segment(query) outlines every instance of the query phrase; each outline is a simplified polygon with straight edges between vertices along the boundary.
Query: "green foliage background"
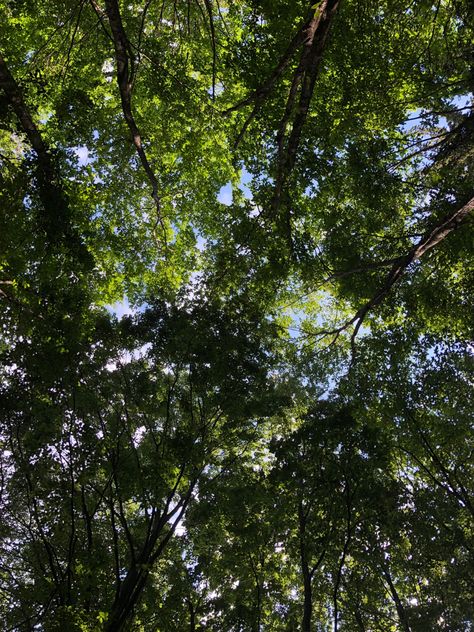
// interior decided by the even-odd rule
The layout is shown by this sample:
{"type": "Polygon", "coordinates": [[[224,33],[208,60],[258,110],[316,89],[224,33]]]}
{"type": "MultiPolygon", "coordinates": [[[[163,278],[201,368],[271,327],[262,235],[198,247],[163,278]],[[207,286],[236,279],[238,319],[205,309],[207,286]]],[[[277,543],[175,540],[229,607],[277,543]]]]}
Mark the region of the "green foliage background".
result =
{"type": "Polygon", "coordinates": [[[0,401],[0,620],[4,631],[170,631],[467,632],[474,624],[474,508],[473,365],[474,355],[473,164],[473,27],[470,1],[323,0],[317,3],[279,0],[60,0],[0,1],[0,401]]]}

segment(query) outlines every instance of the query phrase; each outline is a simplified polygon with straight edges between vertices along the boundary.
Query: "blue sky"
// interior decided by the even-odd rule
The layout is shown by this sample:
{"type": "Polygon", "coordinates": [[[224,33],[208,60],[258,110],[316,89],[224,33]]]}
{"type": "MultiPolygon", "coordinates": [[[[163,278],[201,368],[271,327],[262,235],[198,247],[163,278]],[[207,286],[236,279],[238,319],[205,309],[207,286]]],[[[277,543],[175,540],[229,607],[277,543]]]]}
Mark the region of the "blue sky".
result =
{"type": "MultiPolygon", "coordinates": [[[[242,170],[240,183],[239,183],[238,187],[243,193],[246,198],[250,200],[252,199],[252,194],[248,185],[251,183],[252,177],[250,173],[244,167],[242,170]]],[[[233,199],[232,192],[232,184],[229,182],[221,188],[218,194],[217,198],[219,202],[228,206],[232,204],[233,199]]]]}

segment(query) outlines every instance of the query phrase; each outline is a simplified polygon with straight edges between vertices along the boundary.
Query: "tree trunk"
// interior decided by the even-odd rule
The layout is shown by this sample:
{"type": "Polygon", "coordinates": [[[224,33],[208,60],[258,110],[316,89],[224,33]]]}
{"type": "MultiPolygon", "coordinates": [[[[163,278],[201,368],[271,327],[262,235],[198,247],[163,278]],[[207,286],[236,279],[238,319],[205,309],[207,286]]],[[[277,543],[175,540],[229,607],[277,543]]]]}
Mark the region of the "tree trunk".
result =
{"type": "Polygon", "coordinates": [[[311,628],[312,608],[312,586],[311,577],[307,568],[307,574],[303,568],[304,595],[303,615],[302,624],[302,632],[310,632],[311,628]]]}
{"type": "Polygon", "coordinates": [[[190,626],[189,628],[190,632],[195,632],[196,630],[196,610],[190,598],[186,600],[187,602],[189,611],[190,619],[190,626]]]}
{"type": "Polygon", "coordinates": [[[393,583],[390,573],[386,565],[383,562],[381,565],[383,575],[389,587],[390,592],[395,605],[400,623],[404,632],[412,632],[410,627],[405,609],[394,584],[393,583]]]}
{"type": "Polygon", "coordinates": [[[312,608],[312,575],[309,568],[306,546],[305,534],[306,528],[306,516],[305,516],[302,502],[300,502],[298,508],[299,529],[300,547],[301,570],[303,582],[304,594],[303,615],[301,628],[303,632],[310,632],[311,628],[312,608]]]}

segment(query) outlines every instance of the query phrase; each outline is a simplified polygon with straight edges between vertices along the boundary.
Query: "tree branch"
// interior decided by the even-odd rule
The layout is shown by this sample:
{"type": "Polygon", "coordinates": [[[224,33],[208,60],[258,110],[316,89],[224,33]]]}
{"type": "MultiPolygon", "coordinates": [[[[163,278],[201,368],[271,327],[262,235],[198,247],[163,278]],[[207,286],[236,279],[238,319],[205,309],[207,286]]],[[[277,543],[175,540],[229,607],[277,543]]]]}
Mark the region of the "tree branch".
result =
{"type": "Polygon", "coordinates": [[[455,230],[463,224],[474,209],[474,196],[460,208],[453,211],[445,217],[426,233],[412,249],[404,256],[395,259],[394,263],[383,284],[371,299],[364,304],[354,316],[335,329],[317,331],[316,335],[321,336],[334,335],[335,339],[350,326],[355,325],[351,337],[351,345],[354,352],[355,346],[355,339],[367,315],[384,300],[387,295],[403,276],[410,265],[444,240],[455,230]]]}
{"type": "Polygon", "coordinates": [[[304,30],[303,47],[299,64],[294,76],[284,116],[281,122],[278,134],[278,146],[277,171],[273,203],[274,209],[278,209],[285,184],[294,166],[303,128],[308,112],[316,81],[319,74],[320,65],[326,46],[331,24],[340,4],[340,0],[322,0],[309,23],[304,30]],[[299,102],[295,112],[291,132],[287,138],[287,127],[293,113],[297,90],[301,85],[299,102]]]}
{"type": "Polygon", "coordinates": [[[152,187],[151,196],[155,204],[157,216],[157,221],[161,224],[164,233],[164,227],[161,212],[161,200],[158,192],[159,188],[158,182],[144,149],[140,131],[134,117],[132,109],[132,95],[133,81],[135,74],[135,57],[123,26],[122,20],[117,0],[105,0],[106,12],[111,29],[115,52],[117,84],[119,89],[123,113],[131,134],[133,143],[147,177],[152,187]]]}
{"type": "Polygon", "coordinates": [[[306,20],[300,27],[292,39],[285,52],[276,67],[266,80],[251,94],[233,106],[224,111],[223,114],[227,115],[255,102],[260,107],[261,103],[265,100],[272,90],[289,65],[294,54],[304,40],[304,33],[310,21],[306,20]]]}
{"type": "MultiPolygon", "coordinates": [[[[43,208],[42,224],[50,244],[58,241],[58,234],[67,238],[66,244],[72,250],[86,251],[84,245],[71,226],[71,214],[67,198],[62,188],[60,174],[53,153],[44,140],[26,104],[22,90],[11,73],[3,57],[0,52],[0,88],[3,92],[6,103],[11,107],[19,122],[21,130],[26,136],[36,155],[36,166],[35,173],[38,192],[43,208]]],[[[88,252],[86,257],[90,258],[88,252]]]]}

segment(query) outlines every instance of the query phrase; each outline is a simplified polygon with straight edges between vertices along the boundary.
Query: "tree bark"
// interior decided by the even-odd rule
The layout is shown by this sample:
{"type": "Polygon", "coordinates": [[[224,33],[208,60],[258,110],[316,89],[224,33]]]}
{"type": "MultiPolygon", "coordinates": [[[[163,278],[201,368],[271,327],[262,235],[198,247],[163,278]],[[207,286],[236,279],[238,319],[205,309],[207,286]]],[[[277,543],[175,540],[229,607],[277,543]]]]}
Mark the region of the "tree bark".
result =
{"type": "Polygon", "coordinates": [[[161,213],[161,202],[158,190],[158,181],[150,164],[143,145],[140,131],[134,117],[132,109],[132,94],[133,82],[135,77],[134,56],[124,28],[117,0],[105,0],[106,12],[110,25],[115,51],[115,57],[117,68],[117,80],[124,117],[130,131],[133,143],[147,177],[152,187],[151,195],[156,207],[158,221],[162,222],[161,213]]]}
{"type": "MultiPolygon", "coordinates": [[[[354,351],[355,345],[355,339],[367,315],[382,302],[390,291],[402,278],[410,264],[419,259],[431,249],[436,246],[449,236],[449,234],[461,226],[468,218],[474,209],[474,196],[462,206],[447,215],[430,229],[425,234],[413,248],[405,255],[396,258],[383,284],[373,297],[360,308],[351,319],[345,322],[340,326],[331,330],[321,330],[316,334],[320,336],[331,335],[337,338],[341,332],[353,325],[354,329],[350,339],[354,351]]],[[[371,268],[377,267],[375,263],[371,268]]],[[[385,261],[380,264],[385,266],[385,261]]]]}
{"type": "Polygon", "coordinates": [[[411,629],[408,620],[406,612],[395,586],[393,583],[390,573],[385,563],[381,562],[381,567],[383,575],[389,587],[390,592],[395,605],[400,623],[402,625],[404,632],[411,632],[411,629]]]}
{"type": "Polygon", "coordinates": [[[407,255],[395,262],[387,276],[384,284],[374,296],[357,313],[350,324],[355,323],[355,327],[352,336],[353,341],[361,326],[366,315],[375,307],[380,304],[391,289],[402,277],[410,264],[419,259],[432,248],[436,246],[463,223],[474,209],[474,196],[462,207],[445,216],[442,220],[426,233],[416,245],[411,249],[407,255]]]}
{"type": "Polygon", "coordinates": [[[278,209],[283,189],[294,166],[304,124],[306,120],[316,81],[319,74],[320,64],[325,50],[330,29],[335,15],[340,4],[340,0],[323,0],[316,9],[313,17],[304,30],[303,41],[303,49],[298,67],[295,72],[284,116],[281,122],[278,134],[278,146],[277,169],[273,206],[278,209]],[[287,128],[294,109],[297,91],[301,85],[299,101],[294,116],[291,132],[287,139],[287,128]]]}
{"type": "Polygon", "coordinates": [[[190,617],[190,632],[195,632],[196,630],[196,624],[195,620],[196,616],[196,611],[192,602],[191,599],[187,599],[188,608],[190,617]]]}
{"type": "Polygon", "coordinates": [[[10,71],[3,57],[0,52],[0,88],[3,92],[5,101],[12,109],[18,120],[21,130],[26,136],[36,155],[35,166],[35,177],[38,194],[44,210],[39,217],[39,223],[45,232],[50,245],[60,241],[73,252],[76,257],[80,252],[82,261],[90,261],[90,256],[80,239],[71,226],[71,214],[67,198],[62,188],[59,170],[53,153],[44,140],[41,133],[33,119],[25,100],[22,90],[10,71]]]}
{"type": "Polygon", "coordinates": [[[300,501],[298,508],[299,540],[300,540],[300,554],[301,570],[303,582],[304,595],[303,614],[302,622],[301,626],[302,632],[310,632],[311,628],[312,610],[312,575],[309,566],[306,544],[306,517],[304,511],[303,503],[300,501]]]}
{"type": "Polygon", "coordinates": [[[156,521],[150,531],[146,541],[143,545],[140,553],[131,564],[112,606],[110,615],[106,628],[107,632],[121,632],[131,615],[143,592],[152,565],[160,556],[173,535],[177,525],[181,519],[190,500],[197,481],[193,480],[190,484],[187,492],[180,502],[179,507],[175,507],[171,512],[163,511],[162,515],[156,517],[156,521]],[[170,518],[177,514],[176,519],[169,528],[161,541],[157,544],[160,537],[163,533],[170,518]]]}

